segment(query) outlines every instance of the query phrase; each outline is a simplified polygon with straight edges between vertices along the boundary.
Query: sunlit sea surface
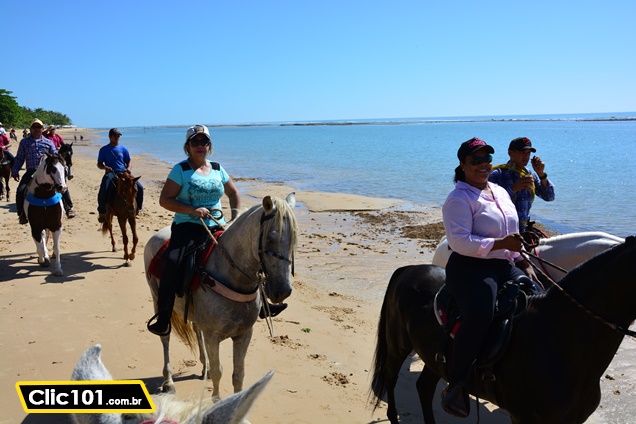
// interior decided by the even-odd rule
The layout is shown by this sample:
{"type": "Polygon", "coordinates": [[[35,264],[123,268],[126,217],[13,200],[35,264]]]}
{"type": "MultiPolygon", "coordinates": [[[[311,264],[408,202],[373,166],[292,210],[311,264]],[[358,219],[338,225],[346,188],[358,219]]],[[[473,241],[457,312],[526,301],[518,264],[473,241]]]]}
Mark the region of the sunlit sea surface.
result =
{"type": "MultiPolygon", "coordinates": [[[[626,113],[526,116],[470,117],[338,121],[303,123],[285,122],[247,125],[210,125],[214,151],[213,160],[220,162],[234,178],[252,178],[285,183],[300,190],[346,193],[375,197],[403,199],[409,203],[405,207],[416,209],[441,205],[452,188],[453,171],[457,163],[456,152],[460,143],[474,136],[480,137],[496,149],[494,164],[506,162],[508,142],[515,137],[524,136],[530,138],[546,165],[546,171],[556,187],[556,201],[546,202],[537,198],[532,209],[532,218],[562,233],[593,230],[604,231],[623,237],[635,233],[636,167],[636,112],[626,113]]],[[[171,164],[182,160],[186,126],[180,127],[119,128],[124,134],[121,142],[134,154],[146,153],[171,164]]],[[[107,135],[103,132],[101,143],[107,143],[107,135]]]]}

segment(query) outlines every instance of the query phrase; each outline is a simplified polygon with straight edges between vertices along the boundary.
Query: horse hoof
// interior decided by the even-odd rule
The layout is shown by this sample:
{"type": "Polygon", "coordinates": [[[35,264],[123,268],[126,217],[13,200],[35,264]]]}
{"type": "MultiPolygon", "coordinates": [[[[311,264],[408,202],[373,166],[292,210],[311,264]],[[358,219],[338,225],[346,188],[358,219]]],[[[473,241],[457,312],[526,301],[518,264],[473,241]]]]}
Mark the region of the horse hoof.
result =
{"type": "Polygon", "coordinates": [[[116,252],[117,250],[114,246],[112,249],[112,252],[116,252]]]}
{"type": "Polygon", "coordinates": [[[132,263],[128,261],[127,260],[124,264],[125,267],[131,267],[132,265],[132,263]]]}
{"type": "Polygon", "coordinates": [[[43,262],[39,265],[42,267],[49,267],[50,265],[50,260],[49,258],[45,258],[43,262]]]}
{"type": "Polygon", "coordinates": [[[57,270],[52,274],[55,276],[62,276],[64,275],[62,270],[57,270]]]}

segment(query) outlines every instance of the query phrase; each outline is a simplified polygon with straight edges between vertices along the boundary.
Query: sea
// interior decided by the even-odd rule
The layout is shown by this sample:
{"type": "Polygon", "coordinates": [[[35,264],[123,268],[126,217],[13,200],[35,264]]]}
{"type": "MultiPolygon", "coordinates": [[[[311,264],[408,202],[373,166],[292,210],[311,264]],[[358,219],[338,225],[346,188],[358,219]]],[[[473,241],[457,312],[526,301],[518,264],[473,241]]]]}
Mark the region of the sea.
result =
{"type": "MultiPolygon", "coordinates": [[[[458,163],[456,152],[462,142],[476,136],[495,147],[494,164],[506,163],[509,140],[522,136],[530,138],[540,157],[546,164],[545,170],[555,186],[556,198],[552,203],[536,198],[531,213],[531,218],[561,233],[585,231],[602,231],[623,237],[636,233],[636,112],[587,114],[424,118],[255,123],[245,124],[209,124],[214,153],[212,159],[222,164],[232,177],[284,183],[298,190],[355,194],[364,196],[405,200],[402,209],[418,210],[441,206],[453,186],[454,169],[458,163]]],[[[123,134],[121,142],[133,154],[148,154],[168,163],[176,163],[184,158],[183,145],[188,124],[183,126],[165,126],[120,128],[123,134]]],[[[103,132],[101,143],[107,143],[107,133],[103,132]]]]}

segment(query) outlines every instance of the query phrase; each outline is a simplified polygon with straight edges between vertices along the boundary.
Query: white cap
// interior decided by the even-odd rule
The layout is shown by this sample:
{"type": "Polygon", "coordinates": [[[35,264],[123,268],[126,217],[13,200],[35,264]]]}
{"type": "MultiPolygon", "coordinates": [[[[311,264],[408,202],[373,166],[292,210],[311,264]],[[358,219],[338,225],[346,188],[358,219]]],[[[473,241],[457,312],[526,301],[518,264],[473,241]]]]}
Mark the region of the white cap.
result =
{"type": "Polygon", "coordinates": [[[187,131],[186,138],[186,142],[188,141],[199,134],[204,134],[207,138],[209,141],[210,139],[209,131],[207,127],[203,125],[194,125],[196,126],[189,127],[187,131]]]}

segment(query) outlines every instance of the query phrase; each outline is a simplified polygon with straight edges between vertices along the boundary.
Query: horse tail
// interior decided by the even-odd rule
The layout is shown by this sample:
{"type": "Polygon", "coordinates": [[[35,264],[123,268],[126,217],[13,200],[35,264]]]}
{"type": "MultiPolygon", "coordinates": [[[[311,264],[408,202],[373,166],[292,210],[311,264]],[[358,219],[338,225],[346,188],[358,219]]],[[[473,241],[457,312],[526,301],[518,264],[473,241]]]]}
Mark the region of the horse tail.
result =
{"type": "Polygon", "coordinates": [[[178,338],[186,344],[193,354],[196,354],[195,349],[198,345],[198,340],[191,321],[186,322],[180,315],[173,312],[171,318],[170,322],[172,327],[172,331],[176,334],[178,338]]]}
{"type": "MultiPolygon", "coordinates": [[[[389,320],[388,315],[391,307],[391,303],[395,296],[395,292],[398,278],[406,268],[402,267],[394,272],[389,282],[385,295],[381,309],[378,327],[376,348],[373,361],[373,376],[368,398],[374,405],[373,410],[376,410],[387,391],[387,380],[394,380],[389,375],[389,366],[390,354],[389,356],[388,326],[389,320]]],[[[389,331],[403,331],[400,329],[396,328],[389,331]]]]}

